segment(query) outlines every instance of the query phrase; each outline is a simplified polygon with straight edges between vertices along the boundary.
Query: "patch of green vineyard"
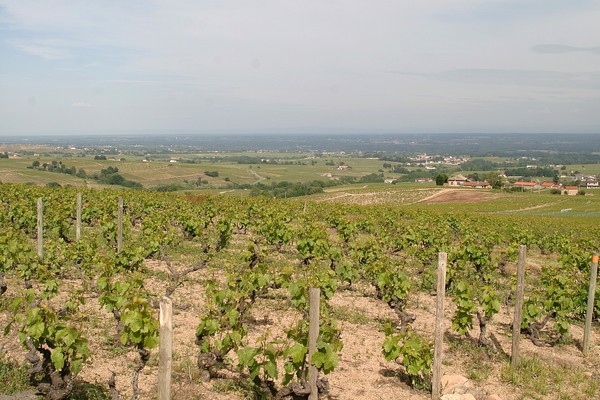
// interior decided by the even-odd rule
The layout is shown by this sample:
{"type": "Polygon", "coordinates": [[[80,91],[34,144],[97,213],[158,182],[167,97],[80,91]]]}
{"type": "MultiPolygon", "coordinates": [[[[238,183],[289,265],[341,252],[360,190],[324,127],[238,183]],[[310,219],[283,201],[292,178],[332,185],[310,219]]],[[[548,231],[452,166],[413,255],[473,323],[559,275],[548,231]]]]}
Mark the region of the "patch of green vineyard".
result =
{"type": "MultiPolygon", "coordinates": [[[[501,304],[511,304],[515,275],[509,267],[515,263],[520,244],[555,261],[542,266],[538,273],[529,275],[522,329],[536,342],[556,342],[568,332],[570,323],[584,317],[589,279],[589,260],[598,242],[589,226],[549,219],[377,206],[367,207],[228,197],[184,196],[137,191],[83,190],[82,235],[79,241],[75,239],[77,189],[0,184],[0,290],[11,305],[2,310],[9,321],[4,332],[17,332],[21,343],[29,352],[26,358],[35,368],[39,389],[59,400],[72,392],[74,378],[90,360],[85,306],[94,297],[99,306],[114,317],[113,326],[121,345],[138,354],[139,362],[132,371],[134,396],[137,392],[137,379],[158,342],[157,298],[185,285],[185,276],[201,269],[212,269],[216,275],[204,283],[206,306],[199,317],[196,335],[199,368],[206,379],[217,377],[221,369],[232,368],[247,376],[268,395],[306,395],[308,366],[315,365],[322,377],[337,368],[343,341],[328,302],[338,290],[351,288],[360,282],[373,286],[377,298],[390,307],[398,317],[386,325],[382,351],[389,361],[400,358],[413,385],[429,385],[432,355],[430,338],[423,337],[410,326],[415,318],[406,307],[416,292],[434,292],[438,251],[448,252],[447,292],[456,304],[451,328],[462,336],[468,334],[477,320],[480,330],[479,344],[492,347],[485,328],[499,311],[501,304]],[[292,322],[280,332],[251,332],[251,312],[258,298],[276,295],[290,301],[292,322]],[[308,360],[308,292],[311,287],[321,288],[321,320],[316,354],[308,360]],[[165,261],[171,271],[162,281],[163,292],[150,291],[146,283],[152,273],[145,263],[153,259],[165,261]],[[169,254],[182,247],[193,249],[193,265],[181,273],[170,268],[169,254]],[[36,201],[41,196],[44,204],[44,256],[36,253],[37,222],[36,201]],[[123,250],[117,251],[117,197],[124,198],[123,250]],[[540,336],[541,330],[550,328],[550,337],[540,336]]],[[[600,314],[600,299],[596,298],[595,318],[600,314]]],[[[328,387],[323,378],[318,382],[323,391],[328,387]]]]}

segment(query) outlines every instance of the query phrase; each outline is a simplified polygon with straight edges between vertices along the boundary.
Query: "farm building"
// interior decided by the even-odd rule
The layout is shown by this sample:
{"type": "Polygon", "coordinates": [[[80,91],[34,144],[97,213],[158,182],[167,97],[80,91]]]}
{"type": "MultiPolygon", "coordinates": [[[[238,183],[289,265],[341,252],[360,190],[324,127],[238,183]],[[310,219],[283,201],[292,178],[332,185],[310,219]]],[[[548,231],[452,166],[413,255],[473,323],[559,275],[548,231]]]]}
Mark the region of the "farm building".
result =
{"type": "Polygon", "coordinates": [[[543,182],[539,185],[544,188],[555,189],[560,189],[561,187],[561,185],[551,182],[543,182]]]}
{"type": "Polygon", "coordinates": [[[467,178],[461,175],[456,175],[448,179],[448,186],[452,186],[456,187],[459,186],[463,186],[466,181],[467,183],[468,179],[467,178]]]}
{"type": "Polygon", "coordinates": [[[577,186],[566,186],[563,191],[562,194],[567,195],[577,195],[579,191],[579,187],[577,186]]]}
{"type": "Polygon", "coordinates": [[[520,187],[524,189],[532,189],[540,187],[534,182],[526,182],[518,181],[514,183],[515,188],[516,187],[520,187]]]}
{"type": "Polygon", "coordinates": [[[470,181],[463,183],[462,187],[479,188],[491,189],[492,187],[488,182],[484,181],[483,182],[479,181],[470,181]]]}

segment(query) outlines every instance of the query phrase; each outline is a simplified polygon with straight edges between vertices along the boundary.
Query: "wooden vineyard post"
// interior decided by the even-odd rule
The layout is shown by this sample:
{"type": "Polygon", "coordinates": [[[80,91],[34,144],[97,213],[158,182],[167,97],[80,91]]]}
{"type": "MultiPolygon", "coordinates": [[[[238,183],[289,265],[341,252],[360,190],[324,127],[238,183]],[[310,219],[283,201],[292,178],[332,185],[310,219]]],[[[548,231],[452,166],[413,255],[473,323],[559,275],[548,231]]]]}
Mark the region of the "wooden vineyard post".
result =
{"type": "Polygon", "coordinates": [[[517,270],[517,277],[516,300],[515,309],[512,332],[511,366],[513,369],[517,367],[519,362],[519,353],[520,349],[519,346],[522,316],[524,288],[524,279],[526,260],[526,245],[521,245],[519,250],[517,270]]]}
{"type": "Polygon", "coordinates": [[[437,291],[436,302],[436,315],[433,364],[432,377],[432,400],[437,400],[440,398],[441,384],[441,369],[443,353],[444,316],[445,285],[446,281],[447,253],[441,252],[438,255],[437,291]]]}
{"type": "Polygon", "coordinates": [[[76,241],[79,241],[81,236],[81,228],[82,208],[82,194],[78,192],[77,196],[77,200],[76,221],[76,241]]]}
{"type": "Polygon", "coordinates": [[[41,197],[37,201],[37,253],[39,257],[43,260],[43,201],[41,197]]]}
{"type": "Polygon", "coordinates": [[[119,196],[118,201],[118,217],[117,238],[117,253],[120,254],[122,249],[123,243],[123,198],[119,196]]]}
{"type": "Polygon", "coordinates": [[[162,297],[160,301],[160,314],[159,319],[160,323],[159,334],[159,364],[158,387],[158,400],[171,400],[171,382],[172,360],[172,343],[173,339],[172,316],[172,302],[170,298],[166,297],[162,297]]]}
{"type": "Polygon", "coordinates": [[[317,350],[317,341],[319,333],[320,305],[320,288],[310,288],[309,293],[309,327],[308,350],[309,372],[308,376],[310,391],[309,400],[318,400],[317,376],[318,370],[312,363],[312,358],[317,350]]]}
{"type": "Polygon", "coordinates": [[[594,310],[594,305],[596,286],[597,275],[598,269],[598,263],[599,257],[598,253],[594,253],[592,257],[592,262],[587,306],[585,325],[584,332],[583,349],[583,354],[586,355],[588,354],[590,345],[590,339],[592,319],[593,314],[594,310]]]}

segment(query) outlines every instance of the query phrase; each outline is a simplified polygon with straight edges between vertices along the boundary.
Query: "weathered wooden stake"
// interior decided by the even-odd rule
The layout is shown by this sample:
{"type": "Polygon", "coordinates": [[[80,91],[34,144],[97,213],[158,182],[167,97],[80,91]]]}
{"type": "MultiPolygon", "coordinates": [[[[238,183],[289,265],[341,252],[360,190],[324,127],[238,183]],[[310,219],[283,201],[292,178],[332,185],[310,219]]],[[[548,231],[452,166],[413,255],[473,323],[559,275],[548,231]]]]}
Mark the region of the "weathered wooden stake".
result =
{"type": "Polygon", "coordinates": [[[524,289],[524,280],[526,261],[526,245],[521,245],[519,250],[517,270],[517,277],[516,300],[515,309],[512,332],[511,366],[513,369],[517,367],[519,363],[520,351],[520,347],[519,347],[522,316],[524,289]]]}
{"type": "Polygon", "coordinates": [[[170,298],[166,297],[162,297],[160,301],[160,314],[159,319],[160,323],[159,338],[159,364],[158,387],[158,400],[171,400],[171,382],[172,360],[172,346],[173,336],[172,319],[173,315],[172,310],[172,302],[170,298]]]}
{"type": "Polygon", "coordinates": [[[119,196],[118,201],[118,225],[117,230],[118,228],[117,235],[117,253],[120,253],[122,249],[123,243],[123,198],[119,196]]]}
{"type": "Polygon", "coordinates": [[[37,253],[39,257],[43,260],[43,201],[41,197],[37,200],[37,253]]]}
{"type": "Polygon", "coordinates": [[[308,349],[309,371],[308,377],[310,390],[309,400],[318,400],[317,376],[318,372],[317,368],[312,363],[312,357],[317,351],[317,341],[319,333],[320,313],[320,288],[310,288],[309,293],[309,303],[310,307],[309,312],[309,328],[308,349]]]}
{"type": "Polygon", "coordinates": [[[76,222],[76,241],[79,241],[81,236],[81,228],[82,208],[82,194],[78,192],[77,197],[77,201],[76,222]]]}
{"type": "Polygon", "coordinates": [[[592,257],[592,261],[590,281],[588,296],[588,301],[587,306],[585,326],[584,331],[583,350],[583,354],[586,355],[588,354],[590,345],[590,339],[592,318],[594,310],[594,305],[596,286],[598,268],[598,264],[599,258],[598,253],[594,253],[592,257]]]}
{"type": "Polygon", "coordinates": [[[305,215],[307,208],[307,203],[306,201],[304,203],[303,212],[305,215]]]}
{"type": "Polygon", "coordinates": [[[436,306],[436,319],[435,330],[434,349],[432,385],[432,399],[437,400],[440,398],[441,390],[441,370],[443,354],[444,315],[445,285],[446,281],[447,253],[441,252],[438,255],[437,293],[436,306]]]}

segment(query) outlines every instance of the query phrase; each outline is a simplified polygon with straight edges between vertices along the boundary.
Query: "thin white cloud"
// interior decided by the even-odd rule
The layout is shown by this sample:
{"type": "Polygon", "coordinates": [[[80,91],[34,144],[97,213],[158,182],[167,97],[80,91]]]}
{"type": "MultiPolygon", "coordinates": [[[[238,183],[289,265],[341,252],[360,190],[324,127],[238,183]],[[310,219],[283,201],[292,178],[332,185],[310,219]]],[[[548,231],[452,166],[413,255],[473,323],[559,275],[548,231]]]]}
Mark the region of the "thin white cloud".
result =
{"type": "MultiPolygon", "coordinates": [[[[291,125],[338,126],[342,120],[349,126],[393,129],[422,124],[425,131],[434,121],[452,131],[459,114],[461,126],[493,124],[507,118],[493,109],[471,113],[473,107],[503,96],[507,104],[561,102],[561,96],[578,99],[581,118],[591,125],[600,126],[599,116],[589,98],[599,93],[600,85],[597,39],[600,35],[600,2],[548,0],[371,0],[262,0],[254,3],[242,0],[152,0],[142,1],[0,0],[0,22],[8,45],[34,57],[17,57],[5,66],[27,59],[23,68],[0,69],[0,117],[6,129],[15,129],[50,119],[57,123],[56,129],[98,126],[99,130],[154,127],[192,129],[199,127],[253,129],[291,125]],[[103,93],[102,105],[95,113],[65,113],[64,117],[52,112],[75,99],[87,99],[93,104],[98,93],[103,93]],[[35,120],[26,116],[29,110],[12,109],[10,104],[22,104],[23,93],[33,93],[41,99],[36,109],[41,118],[35,120]],[[554,87],[565,92],[550,99],[530,92],[554,87]],[[411,71],[415,74],[391,75],[385,71],[411,71]],[[463,107],[456,99],[474,99],[463,107]]],[[[91,104],[79,100],[71,107],[88,108],[91,104]]],[[[529,123],[544,125],[544,119],[529,123]]],[[[559,118],[561,109],[553,108],[559,118]]]]}
{"type": "Polygon", "coordinates": [[[577,52],[585,52],[600,55],[600,46],[588,47],[579,47],[566,45],[554,44],[540,44],[540,45],[531,46],[531,50],[536,53],[545,54],[561,54],[577,52]]]}
{"type": "Polygon", "coordinates": [[[595,90],[600,89],[600,71],[585,73],[572,73],[555,71],[539,70],[519,70],[497,69],[455,69],[453,70],[446,70],[434,73],[418,73],[392,72],[407,75],[413,75],[459,83],[482,85],[510,85],[528,87],[566,87],[595,90]]]}
{"type": "Polygon", "coordinates": [[[86,102],[75,102],[71,104],[71,107],[80,108],[91,108],[95,107],[94,105],[86,102]]]}
{"type": "Polygon", "coordinates": [[[46,60],[59,60],[68,58],[68,53],[63,50],[59,48],[47,46],[43,46],[32,44],[27,44],[23,43],[21,44],[17,44],[17,47],[24,52],[28,54],[36,56],[46,60]]]}

